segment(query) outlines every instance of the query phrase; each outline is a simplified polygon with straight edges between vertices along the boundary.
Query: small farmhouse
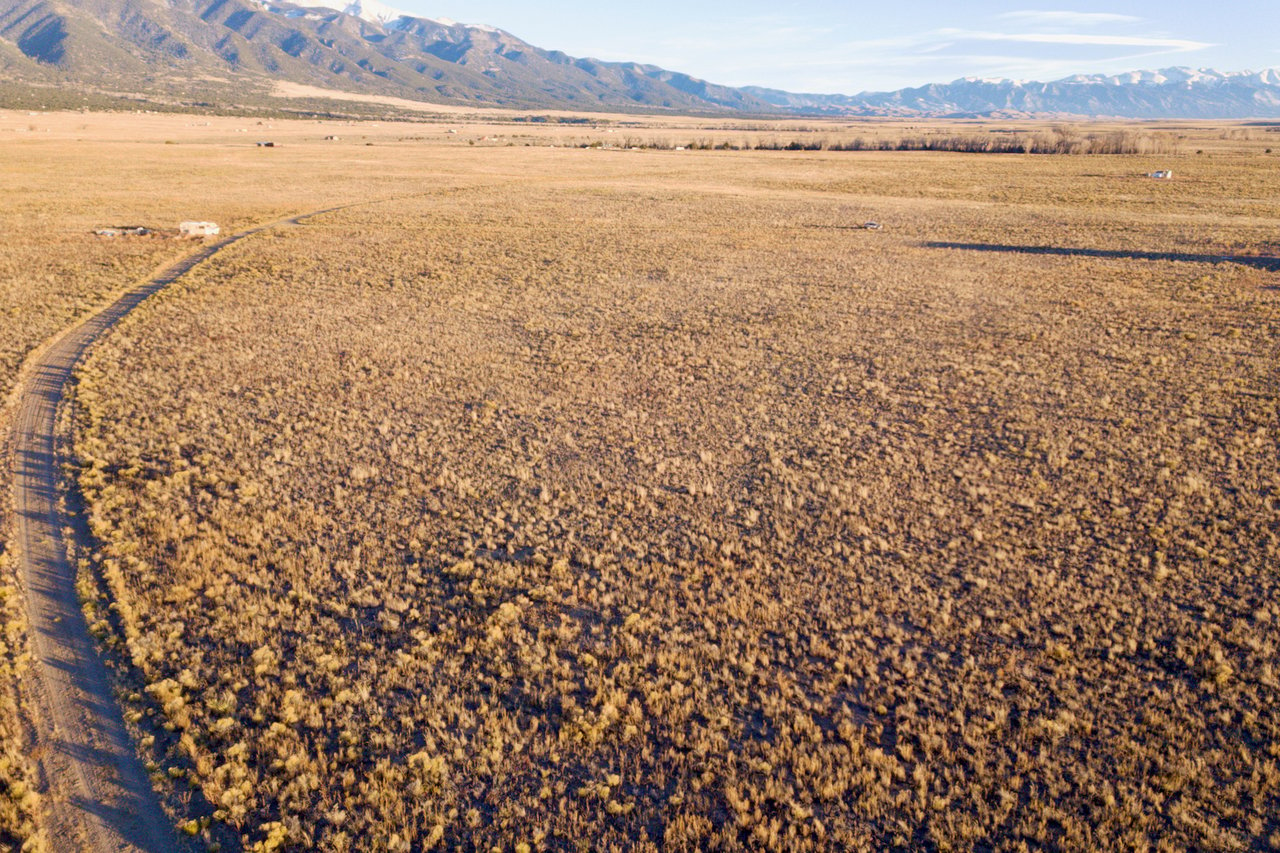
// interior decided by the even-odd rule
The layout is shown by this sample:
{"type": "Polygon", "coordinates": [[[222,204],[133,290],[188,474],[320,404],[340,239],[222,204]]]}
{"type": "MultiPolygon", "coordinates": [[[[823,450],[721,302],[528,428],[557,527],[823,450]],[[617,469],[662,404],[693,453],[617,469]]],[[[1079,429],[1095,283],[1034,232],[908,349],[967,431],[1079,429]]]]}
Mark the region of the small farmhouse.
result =
{"type": "Polygon", "coordinates": [[[184,238],[191,237],[213,236],[220,234],[220,228],[216,223],[205,221],[186,221],[179,224],[179,235],[184,238]]]}

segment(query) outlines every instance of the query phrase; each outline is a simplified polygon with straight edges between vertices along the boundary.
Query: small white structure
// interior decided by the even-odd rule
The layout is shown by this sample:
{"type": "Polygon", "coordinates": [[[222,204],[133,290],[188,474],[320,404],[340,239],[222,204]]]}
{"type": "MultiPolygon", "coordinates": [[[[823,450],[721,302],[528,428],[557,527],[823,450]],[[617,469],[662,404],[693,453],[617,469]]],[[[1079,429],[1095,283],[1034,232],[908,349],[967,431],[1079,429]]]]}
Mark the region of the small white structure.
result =
{"type": "Polygon", "coordinates": [[[1148,177],[1155,179],[1172,179],[1173,175],[1172,170],[1158,170],[1148,174],[1148,177]]]}
{"type": "Polygon", "coordinates": [[[184,238],[193,237],[214,236],[220,234],[220,228],[216,223],[205,221],[184,221],[179,224],[179,236],[184,238]]]}

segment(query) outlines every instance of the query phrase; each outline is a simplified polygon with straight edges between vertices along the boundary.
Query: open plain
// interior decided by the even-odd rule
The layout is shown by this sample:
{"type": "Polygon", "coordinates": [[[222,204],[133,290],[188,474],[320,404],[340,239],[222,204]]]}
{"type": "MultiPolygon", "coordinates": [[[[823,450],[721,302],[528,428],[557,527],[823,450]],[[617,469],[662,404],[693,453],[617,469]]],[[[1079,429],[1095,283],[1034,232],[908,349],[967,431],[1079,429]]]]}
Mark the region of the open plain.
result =
{"type": "MultiPolygon", "coordinates": [[[[1265,128],[1179,124],[1106,127],[861,124],[698,125],[685,121],[487,122],[452,115],[414,122],[267,121],[183,116],[1,113],[0,367],[8,390],[44,341],[112,296],[200,246],[162,235],[95,237],[93,228],[210,219],[233,231],[321,209],[342,208],[260,232],[218,252],[130,313],[90,353],[62,410],[69,507],[83,507],[80,595],[114,673],[123,715],[173,825],[197,843],[223,849],[426,850],[1266,849],[1280,847],[1280,576],[1280,169],[1265,128]],[[1028,135],[1065,140],[1124,133],[1138,154],[1061,155],[829,150],[857,140],[1028,135]]],[[[5,548],[3,831],[37,849],[58,793],[47,792],[25,719],[36,714],[16,554],[5,548]]]]}

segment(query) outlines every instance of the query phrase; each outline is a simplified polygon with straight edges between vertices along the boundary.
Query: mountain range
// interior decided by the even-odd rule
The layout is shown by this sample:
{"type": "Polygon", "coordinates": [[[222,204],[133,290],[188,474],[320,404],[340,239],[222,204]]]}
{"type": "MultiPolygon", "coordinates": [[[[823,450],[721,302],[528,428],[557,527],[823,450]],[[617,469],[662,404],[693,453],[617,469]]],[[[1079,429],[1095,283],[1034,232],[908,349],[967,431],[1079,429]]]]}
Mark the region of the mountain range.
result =
{"type": "Polygon", "coordinates": [[[854,95],[804,95],[748,86],[744,92],[788,111],[844,115],[966,117],[1064,115],[1147,119],[1164,118],[1239,118],[1280,116],[1280,70],[1270,69],[1259,72],[1231,72],[1177,67],[1154,71],[1137,71],[1119,75],[1076,75],[1054,82],[1043,82],[965,78],[946,84],[934,84],[891,92],[854,95]]]}
{"type": "Polygon", "coordinates": [[[723,86],[648,64],[579,58],[536,47],[501,29],[409,15],[373,0],[0,0],[0,79],[65,91],[135,95],[203,106],[239,104],[269,98],[280,82],[429,102],[535,110],[666,111],[719,114],[893,116],[1107,116],[1141,118],[1213,118],[1280,117],[1280,72],[1223,72],[1177,68],[1115,76],[1078,76],[1048,83],[970,78],[893,92],[850,95],[799,94],[764,88],[723,86]]]}

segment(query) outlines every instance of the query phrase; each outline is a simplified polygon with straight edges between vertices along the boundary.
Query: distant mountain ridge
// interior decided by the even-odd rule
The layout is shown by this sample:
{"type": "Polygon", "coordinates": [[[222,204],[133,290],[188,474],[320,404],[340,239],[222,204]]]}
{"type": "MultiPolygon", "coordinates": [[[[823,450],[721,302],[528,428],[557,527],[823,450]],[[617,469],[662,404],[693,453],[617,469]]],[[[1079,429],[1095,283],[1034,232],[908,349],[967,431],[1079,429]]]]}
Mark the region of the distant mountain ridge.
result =
{"type": "Polygon", "coordinates": [[[890,92],[837,95],[796,94],[768,88],[722,86],[645,63],[600,61],[536,47],[499,28],[410,15],[374,0],[0,0],[0,81],[15,80],[96,92],[133,92],[233,105],[252,97],[265,98],[279,82],[429,102],[534,109],[665,111],[747,115],[952,116],[1110,116],[1130,118],[1211,118],[1280,117],[1280,71],[1228,72],[1175,68],[1118,75],[1079,75],[1048,83],[971,78],[890,92]]]}
{"type": "Polygon", "coordinates": [[[1057,81],[1045,82],[964,78],[945,84],[934,84],[895,91],[854,95],[806,95],[748,86],[744,91],[779,108],[794,111],[865,116],[970,117],[1064,115],[1131,118],[1229,118],[1280,117],[1280,70],[1229,72],[1175,67],[1154,71],[1135,71],[1117,75],[1075,75],[1057,81]]]}

